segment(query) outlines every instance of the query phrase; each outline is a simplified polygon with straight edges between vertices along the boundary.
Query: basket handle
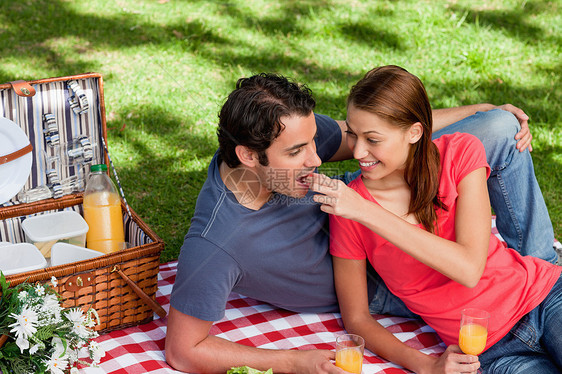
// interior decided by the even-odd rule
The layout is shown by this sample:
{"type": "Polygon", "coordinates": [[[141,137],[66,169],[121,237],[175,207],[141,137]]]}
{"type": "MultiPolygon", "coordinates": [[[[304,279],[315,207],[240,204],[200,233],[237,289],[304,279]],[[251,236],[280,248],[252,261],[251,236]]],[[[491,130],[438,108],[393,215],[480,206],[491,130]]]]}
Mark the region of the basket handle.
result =
{"type": "Polygon", "coordinates": [[[139,287],[122,271],[120,269],[118,265],[113,268],[112,272],[117,272],[125,281],[140,298],[145,301],[148,306],[161,318],[166,317],[167,313],[159,304],[148,295],[139,287]]]}

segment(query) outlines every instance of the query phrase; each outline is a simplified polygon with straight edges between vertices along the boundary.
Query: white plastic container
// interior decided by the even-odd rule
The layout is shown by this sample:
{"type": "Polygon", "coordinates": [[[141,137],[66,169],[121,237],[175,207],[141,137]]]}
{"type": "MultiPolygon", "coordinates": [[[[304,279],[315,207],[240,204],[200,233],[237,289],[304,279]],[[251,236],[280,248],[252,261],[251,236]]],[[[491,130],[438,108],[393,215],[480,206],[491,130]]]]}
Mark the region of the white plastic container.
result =
{"type": "Polygon", "coordinates": [[[62,242],[58,242],[53,245],[51,249],[51,266],[55,266],[74,262],[79,261],[87,260],[104,255],[104,253],[86,248],[62,242]]]}
{"type": "Polygon", "coordinates": [[[63,242],[79,246],[84,247],[87,232],[89,228],[86,222],[80,214],[74,211],[61,211],[59,212],[49,213],[28,218],[23,221],[22,226],[26,237],[26,241],[35,245],[46,258],[51,257],[51,247],[58,242],[63,242]]]}
{"type": "Polygon", "coordinates": [[[15,244],[2,245],[0,248],[0,269],[5,276],[40,269],[46,267],[47,261],[37,248],[33,245],[28,243],[21,243],[15,244]]]}

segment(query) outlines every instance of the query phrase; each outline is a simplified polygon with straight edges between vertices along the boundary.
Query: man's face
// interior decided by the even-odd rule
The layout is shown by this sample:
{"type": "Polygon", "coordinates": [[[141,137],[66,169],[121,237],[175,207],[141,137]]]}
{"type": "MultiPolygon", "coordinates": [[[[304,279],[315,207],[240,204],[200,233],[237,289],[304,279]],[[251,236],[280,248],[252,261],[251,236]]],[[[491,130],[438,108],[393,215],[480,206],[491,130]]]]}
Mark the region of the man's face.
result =
{"type": "Polygon", "coordinates": [[[316,152],[316,146],[314,140],[317,129],[314,114],[310,112],[309,116],[302,117],[298,116],[282,117],[281,121],[284,127],[280,134],[266,151],[269,162],[268,166],[259,165],[256,169],[262,186],[268,190],[294,197],[301,197],[305,196],[309,188],[308,184],[303,181],[322,163],[316,152]]]}

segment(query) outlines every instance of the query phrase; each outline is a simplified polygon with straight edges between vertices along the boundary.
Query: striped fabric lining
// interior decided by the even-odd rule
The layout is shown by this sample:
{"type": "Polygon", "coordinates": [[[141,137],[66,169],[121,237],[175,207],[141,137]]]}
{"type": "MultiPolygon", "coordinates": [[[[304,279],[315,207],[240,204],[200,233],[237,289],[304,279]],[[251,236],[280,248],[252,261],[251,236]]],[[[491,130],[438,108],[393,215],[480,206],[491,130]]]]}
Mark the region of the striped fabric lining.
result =
{"type": "MultiPolygon", "coordinates": [[[[65,143],[70,144],[75,137],[82,136],[88,136],[95,152],[92,163],[102,163],[105,158],[105,154],[101,140],[102,134],[102,128],[100,100],[99,79],[98,78],[78,79],[77,81],[87,98],[90,108],[86,113],[76,114],[71,108],[68,99],[73,93],[69,88],[66,81],[59,81],[47,83],[33,84],[36,94],[32,97],[19,97],[13,89],[0,89],[0,116],[8,118],[20,126],[28,137],[33,147],[33,164],[31,174],[22,190],[28,190],[48,183],[46,172],[49,168],[45,161],[46,155],[61,154],[53,152],[46,143],[44,136],[44,127],[43,114],[52,113],[55,117],[60,137],[61,150],[65,143]]],[[[27,217],[16,217],[0,221],[0,241],[8,241],[14,243],[25,242],[25,236],[21,224],[27,217]]],[[[124,218],[125,237],[128,241],[129,246],[133,247],[154,242],[125,211],[124,218]]],[[[55,163],[60,181],[77,174],[85,177],[89,165],[69,165],[61,159],[55,163]]],[[[9,206],[19,203],[15,197],[1,206],[9,206]]],[[[82,214],[82,206],[78,205],[67,209],[74,210],[82,214]]],[[[45,211],[33,215],[49,213],[55,211],[45,211]]]]}
{"type": "MultiPolygon", "coordinates": [[[[85,165],[67,164],[59,152],[54,152],[46,143],[43,133],[43,114],[52,113],[58,126],[60,138],[60,148],[63,149],[65,145],[71,144],[73,139],[81,135],[89,137],[94,149],[93,163],[103,162],[104,154],[100,139],[101,135],[101,108],[97,105],[90,105],[90,110],[83,114],[76,114],[70,107],[68,98],[74,93],[70,92],[66,82],[60,81],[33,85],[37,92],[34,96],[29,98],[18,96],[13,89],[0,90],[0,116],[5,117],[13,121],[21,127],[28,137],[33,147],[33,163],[31,175],[22,190],[28,190],[48,183],[46,172],[50,167],[46,163],[46,155],[57,155],[59,159],[50,166],[55,166],[61,181],[73,175],[85,175],[85,165]]],[[[78,84],[82,87],[89,103],[100,103],[98,79],[92,78],[77,80],[78,84]]],[[[18,204],[17,198],[1,205],[5,206],[18,204]]]]}

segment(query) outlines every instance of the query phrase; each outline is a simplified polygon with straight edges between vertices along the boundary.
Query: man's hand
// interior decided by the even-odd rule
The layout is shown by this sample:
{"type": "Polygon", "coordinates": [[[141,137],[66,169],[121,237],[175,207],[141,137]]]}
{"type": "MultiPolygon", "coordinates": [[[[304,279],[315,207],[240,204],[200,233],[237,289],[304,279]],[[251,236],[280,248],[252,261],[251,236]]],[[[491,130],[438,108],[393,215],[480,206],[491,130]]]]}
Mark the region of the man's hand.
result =
{"type": "Polygon", "coordinates": [[[533,149],[531,143],[532,135],[529,129],[528,123],[529,117],[525,114],[523,110],[510,104],[503,104],[505,105],[498,106],[498,108],[509,112],[513,114],[518,120],[521,126],[521,130],[514,136],[517,141],[516,148],[521,152],[528,148],[531,153],[533,149]]]}
{"type": "Polygon", "coordinates": [[[294,372],[298,374],[348,374],[345,371],[335,366],[332,362],[335,358],[335,352],[326,350],[310,349],[312,350],[292,351],[296,354],[296,358],[294,362],[294,372]]]}

